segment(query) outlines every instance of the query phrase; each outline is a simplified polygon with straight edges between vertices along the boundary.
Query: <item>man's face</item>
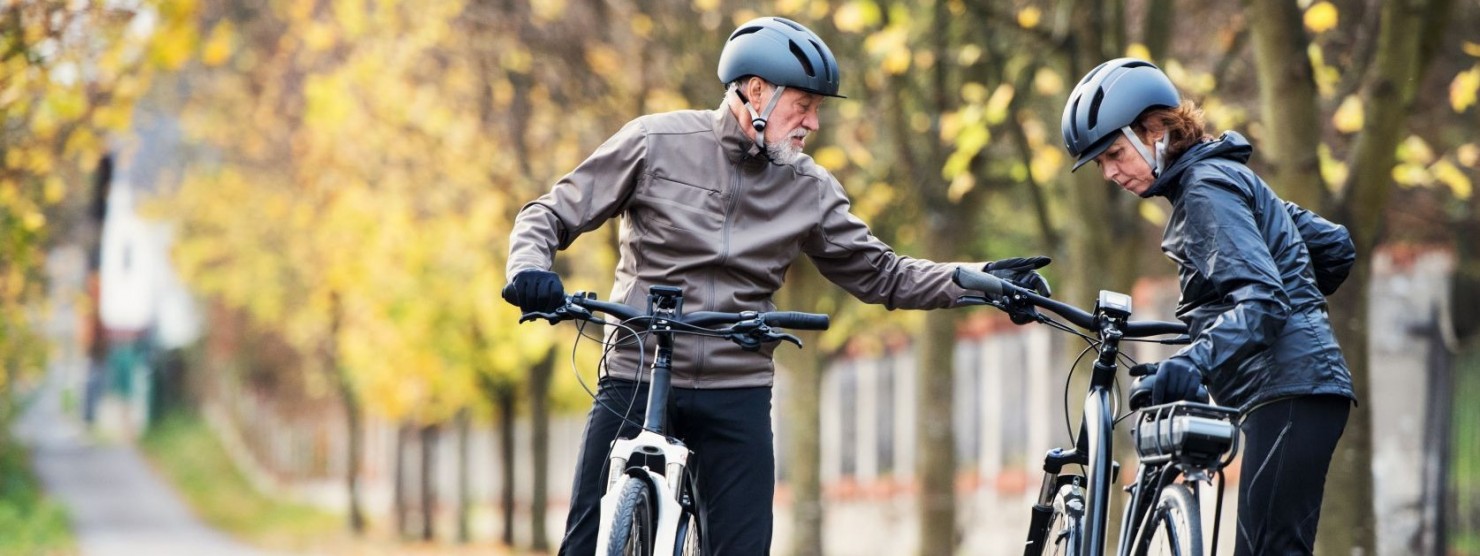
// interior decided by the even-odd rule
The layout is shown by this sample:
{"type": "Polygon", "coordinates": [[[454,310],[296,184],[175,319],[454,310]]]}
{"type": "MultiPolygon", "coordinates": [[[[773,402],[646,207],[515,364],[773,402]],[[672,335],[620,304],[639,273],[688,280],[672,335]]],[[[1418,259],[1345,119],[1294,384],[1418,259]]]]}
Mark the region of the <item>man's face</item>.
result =
{"type": "MultiPolygon", "coordinates": [[[[825,97],[793,88],[788,88],[783,91],[780,100],[768,119],[765,134],[767,148],[773,160],[782,163],[790,163],[798,157],[804,148],[806,136],[820,128],[819,112],[825,97]]],[[[765,107],[770,101],[770,97],[774,92],[775,88],[769,88],[756,100],[757,107],[765,107]]]]}

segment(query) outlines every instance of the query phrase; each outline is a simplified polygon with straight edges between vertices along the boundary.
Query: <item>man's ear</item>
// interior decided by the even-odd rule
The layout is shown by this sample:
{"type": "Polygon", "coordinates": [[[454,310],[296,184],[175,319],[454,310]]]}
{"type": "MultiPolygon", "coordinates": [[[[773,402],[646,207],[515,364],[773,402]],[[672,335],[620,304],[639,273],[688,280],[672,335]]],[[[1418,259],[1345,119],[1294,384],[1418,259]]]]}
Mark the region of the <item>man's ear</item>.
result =
{"type": "Polygon", "coordinates": [[[747,78],[743,87],[746,93],[746,97],[756,104],[757,109],[765,105],[761,98],[766,89],[766,84],[765,80],[757,76],[752,76],[747,78]]]}

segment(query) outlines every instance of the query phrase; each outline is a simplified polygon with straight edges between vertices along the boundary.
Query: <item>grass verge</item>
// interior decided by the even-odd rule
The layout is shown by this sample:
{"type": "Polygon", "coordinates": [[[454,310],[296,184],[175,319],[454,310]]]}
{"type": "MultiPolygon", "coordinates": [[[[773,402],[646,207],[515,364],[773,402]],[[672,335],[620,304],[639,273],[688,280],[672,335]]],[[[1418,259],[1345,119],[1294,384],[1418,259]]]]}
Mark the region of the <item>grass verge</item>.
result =
{"type": "Polygon", "coordinates": [[[154,423],[139,444],[152,463],[175,487],[203,520],[214,527],[252,543],[269,548],[299,550],[312,547],[344,535],[343,518],[316,508],[275,500],[257,492],[238,470],[214,435],[200,418],[186,413],[174,413],[154,423]]]}
{"type": "Polygon", "coordinates": [[[44,495],[30,466],[28,456],[24,449],[9,436],[8,427],[0,419],[0,554],[51,555],[76,554],[75,542],[66,513],[62,507],[44,495]]]}

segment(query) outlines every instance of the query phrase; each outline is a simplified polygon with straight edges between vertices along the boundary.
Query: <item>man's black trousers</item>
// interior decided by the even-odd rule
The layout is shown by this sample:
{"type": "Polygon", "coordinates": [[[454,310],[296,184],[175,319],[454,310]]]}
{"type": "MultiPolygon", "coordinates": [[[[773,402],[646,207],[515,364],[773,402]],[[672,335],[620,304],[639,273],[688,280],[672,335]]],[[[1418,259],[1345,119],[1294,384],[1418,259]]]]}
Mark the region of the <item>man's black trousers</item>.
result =
{"type": "MultiPolygon", "coordinates": [[[[704,524],[706,555],[769,555],[772,535],[775,468],[771,414],[772,388],[766,387],[726,389],[672,389],[668,414],[669,431],[694,452],[688,463],[697,473],[697,489],[703,504],[700,517],[704,524]]],[[[569,516],[559,555],[586,556],[595,553],[600,516],[600,503],[607,481],[609,451],[613,438],[634,436],[640,427],[646,407],[648,384],[603,377],[588,418],[575,475],[569,516]]]]}

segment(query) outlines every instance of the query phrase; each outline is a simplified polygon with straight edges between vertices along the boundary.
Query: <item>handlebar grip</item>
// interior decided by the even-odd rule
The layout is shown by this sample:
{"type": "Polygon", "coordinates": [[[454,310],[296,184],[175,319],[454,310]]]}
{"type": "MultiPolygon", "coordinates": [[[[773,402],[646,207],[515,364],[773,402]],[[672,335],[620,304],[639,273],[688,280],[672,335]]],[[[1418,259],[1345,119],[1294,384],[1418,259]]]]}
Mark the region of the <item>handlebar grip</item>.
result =
{"type": "Polygon", "coordinates": [[[956,283],[966,289],[983,292],[992,295],[1001,295],[1005,292],[1010,290],[1011,286],[1000,279],[988,273],[965,267],[957,267],[954,277],[956,283]]]}
{"type": "Polygon", "coordinates": [[[829,315],[787,311],[767,312],[763,316],[763,322],[768,326],[801,330],[827,330],[830,325],[829,315]]]}

